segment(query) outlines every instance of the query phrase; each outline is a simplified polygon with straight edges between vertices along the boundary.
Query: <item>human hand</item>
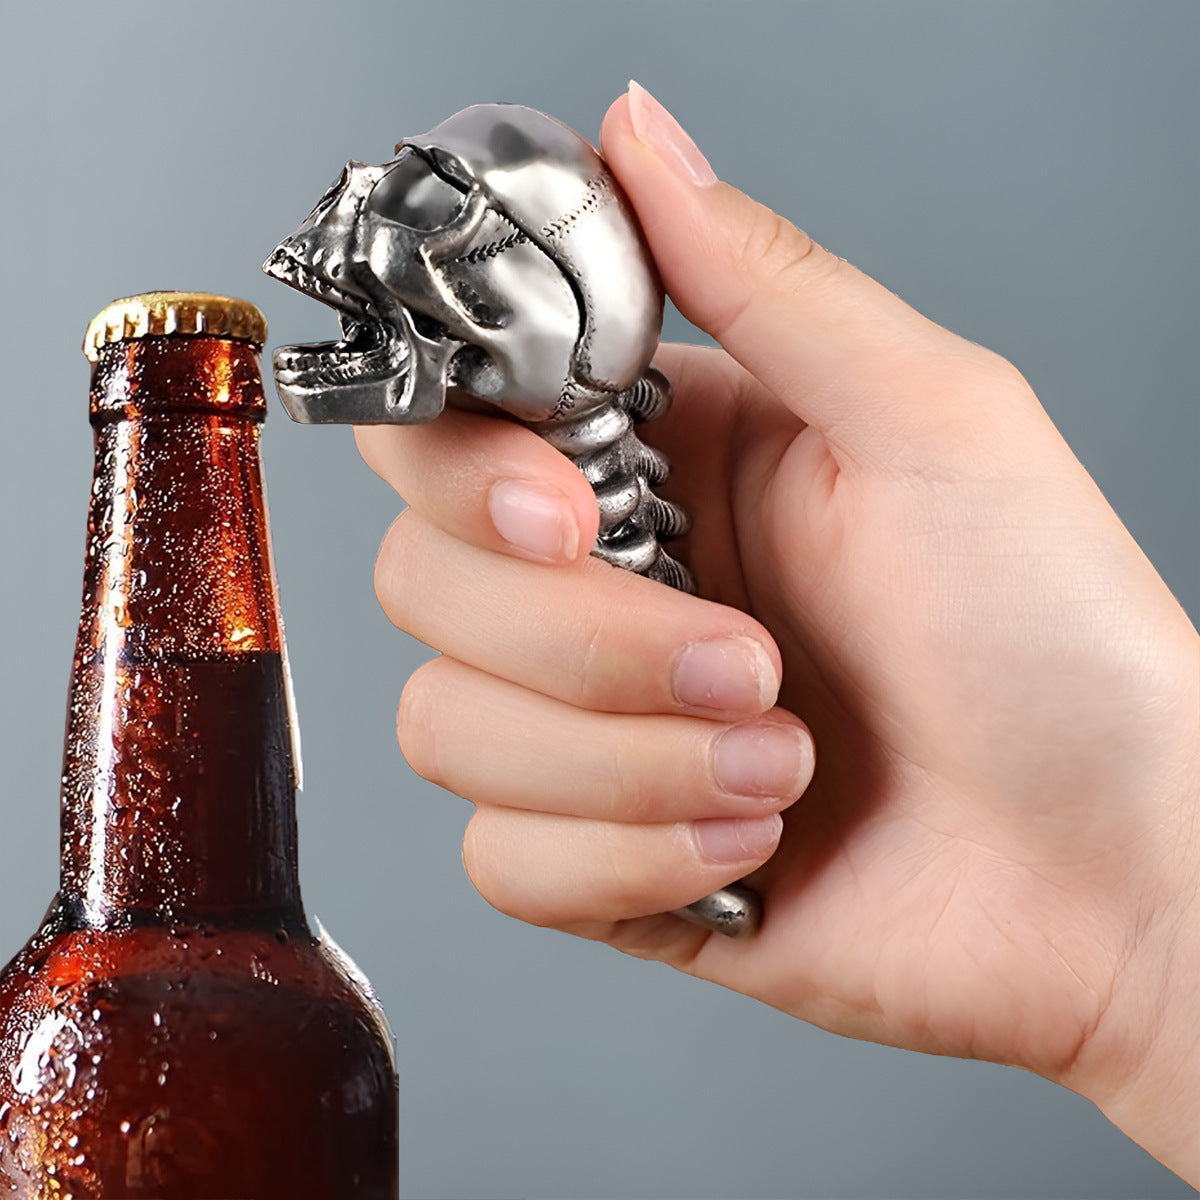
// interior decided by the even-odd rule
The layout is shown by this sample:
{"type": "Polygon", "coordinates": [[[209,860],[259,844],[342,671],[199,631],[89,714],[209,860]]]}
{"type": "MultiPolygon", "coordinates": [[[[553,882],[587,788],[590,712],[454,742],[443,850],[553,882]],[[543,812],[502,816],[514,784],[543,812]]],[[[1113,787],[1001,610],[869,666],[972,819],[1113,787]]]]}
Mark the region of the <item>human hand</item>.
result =
{"type": "Polygon", "coordinates": [[[706,599],[685,596],[585,557],[597,530],[594,501],[582,476],[532,433],[499,420],[449,412],[429,427],[359,430],[363,455],[410,503],[380,553],[376,591],[392,620],[443,652],[405,687],[398,733],[417,771],[476,802],[463,855],[481,893],[501,910],[668,962],[838,1032],[918,1049],[1018,1064],[1080,1091],[1177,1172],[1200,1180],[1200,1048],[1194,1000],[1200,980],[1200,640],[1012,366],[931,323],[775,215],[715,179],[698,152],[652,99],[636,90],[609,110],[602,149],[637,210],[667,288],[679,309],[725,348],[664,347],[657,362],[676,386],[676,408],[646,433],[677,464],[668,491],[695,519],[685,554],[706,599]],[[756,939],[734,942],[663,915],[748,872],[767,914],[756,939]]]}

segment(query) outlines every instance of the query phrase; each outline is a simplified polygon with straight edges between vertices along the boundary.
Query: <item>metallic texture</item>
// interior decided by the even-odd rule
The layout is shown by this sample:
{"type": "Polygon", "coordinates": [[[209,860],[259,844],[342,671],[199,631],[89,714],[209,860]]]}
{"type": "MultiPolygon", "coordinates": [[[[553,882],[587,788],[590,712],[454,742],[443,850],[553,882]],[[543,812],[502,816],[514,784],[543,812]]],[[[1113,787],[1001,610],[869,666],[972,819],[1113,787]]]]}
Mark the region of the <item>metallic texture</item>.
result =
{"type": "Polygon", "coordinates": [[[576,464],[595,490],[600,514],[599,534],[592,554],[610,563],[693,594],[696,589],[689,571],[664,551],[658,538],[677,536],[687,531],[689,520],[683,509],[655,495],[650,488],[664,482],[670,468],[666,458],[640,441],[632,425],[663,413],[671,402],[670,386],[664,375],[648,367],[638,382],[606,404],[594,407],[577,416],[559,416],[531,427],[576,464]]]}
{"type": "Polygon", "coordinates": [[[746,937],[756,932],[761,922],[762,909],[760,897],[747,885],[735,883],[717,891],[687,907],[676,911],[676,915],[690,922],[733,937],[746,937]]]}
{"type": "Polygon", "coordinates": [[[205,293],[170,291],[157,291],[116,300],[103,309],[89,324],[85,334],[83,352],[90,362],[98,362],[103,346],[125,340],[156,336],[183,335],[205,335],[220,336],[262,345],[267,340],[267,323],[261,311],[248,301],[205,293]]]}
{"type": "MultiPolygon", "coordinates": [[[[407,424],[433,420],[446,405],[503,413],[530,426],[576,464],[596,491],[601,518],[596,557],[692,593],[691,574],[664,551],[659,541],[687,531],[685,512],[652,492],[668,474],[666,459],[639,441],[633,426],[666,411],[671,386],[650,364],[662,328],[663,291],[629,201],[589,142],[550,116],[522,106],[491,104],[464,109],[425,134],[400,140],[391,159],[376,167],[351,160],[302,225],[279,244],[263,266],[266,273],[338,311],[343,336],[336,342],[278,348],[273,356],[276,385],[290,416],[303,423],[407,424]]],[[[756,918],[742,888],[718,893],[690,909],[689,918],[734,937],[752,927],[756,918]]]]}

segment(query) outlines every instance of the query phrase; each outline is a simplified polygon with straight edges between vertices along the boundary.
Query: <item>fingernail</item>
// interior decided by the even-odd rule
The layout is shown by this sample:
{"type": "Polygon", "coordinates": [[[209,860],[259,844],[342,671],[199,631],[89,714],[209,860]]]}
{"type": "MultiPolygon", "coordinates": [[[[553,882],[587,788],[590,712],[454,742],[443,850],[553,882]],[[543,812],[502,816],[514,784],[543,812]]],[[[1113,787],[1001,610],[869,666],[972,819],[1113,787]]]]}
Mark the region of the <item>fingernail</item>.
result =
{"type": "Polygon", "coordinates": [[[792,725],[759,722],[726,729],[715,741],[712,757],[713,774],[719,787],[730,795],[748,797],[798,797],[811,779],[814,755],[810,737],[804,730],[792,725]]]}
{"type": "Polygon", "coordinates": [[[574,512],[565,496],[555,488],[518,480],[500,480],[493,485],[488,495],[487,506],[496,531],[507,544],[524,557],[543,562],[559,562],[572,560],[578,551],[579,531],[574,512]]]}
{"type": "Polygon", "coordinates": [[[682,706],[726,712],[748,712],[765,711],[775,703],[780,684],[774,665],[764,649],[756,640],[744,637],[728,637],[690,643],[678,655],[673,665],[672,684],[675,698],[682,706]]]}
{"type": "Polygon", "coordinates": [[[783,822],[778,813],[758,819],[735,819],[717,818],[695,821],[694,828],[698,849],[705,858],[717,863],[738,863],[764,859],[775,847],[782,831],[783,822]]]}
{"type": "Polygon", "coordinates": [[[630,80],[628,85],[629,111],[634,132],[638,139],[650,148],[684,181],[704,188],[718,183],[718,177],[695,143],[669,111],[636,81],[630,80]]]}

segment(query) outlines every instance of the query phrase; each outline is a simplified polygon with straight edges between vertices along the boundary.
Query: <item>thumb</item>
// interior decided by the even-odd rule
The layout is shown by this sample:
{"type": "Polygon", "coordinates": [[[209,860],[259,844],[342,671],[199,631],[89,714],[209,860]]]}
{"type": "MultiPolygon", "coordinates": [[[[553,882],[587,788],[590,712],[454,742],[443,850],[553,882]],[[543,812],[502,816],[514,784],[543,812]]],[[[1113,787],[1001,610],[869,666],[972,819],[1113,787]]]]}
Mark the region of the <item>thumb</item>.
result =
{"type": "Polygon", "coordinates": [[[821,430],[835,448],[888,455],[888,444],[911,433],[923,419],[937,421],[939,405],[950,403],[957,389],[937,387],[939,373],[986,352],[928,321],[887,289],[820,246],[784,218],[721,181],[670,112],[633,81],[611,107],[602,126],[602,151],[636,210],[667,291],[684,317],[711,335],[763,385],[807,423],[821,430]]]}

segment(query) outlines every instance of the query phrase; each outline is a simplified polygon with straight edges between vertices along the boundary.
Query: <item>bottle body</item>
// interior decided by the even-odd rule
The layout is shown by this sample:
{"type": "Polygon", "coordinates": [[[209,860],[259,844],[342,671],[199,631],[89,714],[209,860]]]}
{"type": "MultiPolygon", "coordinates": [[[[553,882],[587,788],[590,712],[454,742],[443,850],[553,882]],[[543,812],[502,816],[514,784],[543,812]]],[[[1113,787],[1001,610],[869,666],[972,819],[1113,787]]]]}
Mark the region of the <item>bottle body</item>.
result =
{"type": "Polygon", "coordinates": [[[271,565],[258,453],[262,400],[257,344],[237,338],[165,335],[115,339],[100,350],[91,388],[96,464],[89,516],[83,604],[72,675],[64,756],[60,889],[41,930],[0,976],[0,1196],[55,1197],[391,1198],[397,1194],[397,1089],[391,1045],[381,1010],[351,963],[304,919],[297,876],[293,747],[288,682],[271,565]]]}
{"type": "Polygon", "coordinates": [[[29,1200],[104,1198],[271,1200],[299,1197],[394,1200],[397,1194],[396,1089],[390,1046],[376,1006],[329,943],[306,932],[148,925],[108,930],[72,928],[53,912],[42,933],[11,963],[0,983],[0,1045],[18,1048],[0,1074],[0,1193],[29,1200]]]}

